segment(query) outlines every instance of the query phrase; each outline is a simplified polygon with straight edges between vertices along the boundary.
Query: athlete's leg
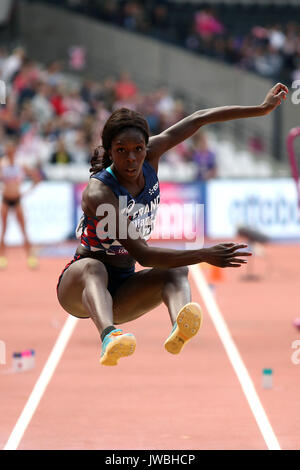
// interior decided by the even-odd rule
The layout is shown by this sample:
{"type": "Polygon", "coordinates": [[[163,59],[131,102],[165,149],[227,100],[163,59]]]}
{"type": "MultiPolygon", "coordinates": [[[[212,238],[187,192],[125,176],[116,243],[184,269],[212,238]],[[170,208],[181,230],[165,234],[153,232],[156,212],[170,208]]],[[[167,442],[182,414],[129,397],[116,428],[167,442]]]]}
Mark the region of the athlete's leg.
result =
{"type": "Polygon", "coordinates": [[[80,317],[91,317],[94,321],[100,332],[111,324],[121,324],[135,319],[154,308],[163,301],[168,308],[172,323],[174,323],[179,310],[191,300],[190,288],[187,276],[188,272],[187,268],[160,269],[156,268],[144,270],[137,272],[121,285],[113,299],[107,290],[107,272],[104,265],[100,261],[89,258],[84,258],[73,263],[64,274],[58,289],[58,298],[62,306],[68,313],[80,317]]]}
{"type": "Polygon", "coordinates": [[[19,203],[14,207],[15,211],[16,217],[21,229],[23,235],[24,241],[24,245],[28,258],[31,254],[31,245],[28,238],[25,222],[24,214],[23,209],[20,203],[19,203]]]}
{"type": "Polygon", "coordinates": [[[1,221],[2,229],[0,243],[0,257],[4,257],[5,253],[5,244],[4,240],[6,232],[7,224],[8,211],[8,207],[7,204],[3,204],[2,202],[1,207],[1,221]]]}
{"type": "Polygon", "coordinates": [[[100,335],[106,327],[113,325],[113,321],[112,298],[107,289],[108,277],[106,269],[102,262],[91,258],[85,258],[77,261],[70,265],[63,275],[58,290],[58,299],[62,307],[69,313],[80,318],[91,318],[95,324],[98,330],[100,335]]]}
{"type": "Polygon", "coordinates": [[[202,320],[202,314],[200,306],[196,303],[191,302],[191,295],[190,286],[188,280],[188,268],[183,267],[163,270],[155,268],[141,271],[137,273],[124,283],[114,296],[114,320],[116,324],[126,322],[137,318],[158,305],[162,302],[167,306],[173,326],[171,333],[164,344],[167,351],[173,354],[178,354],[189,340],[196,335],[201,326],[202,320]]]}
{"type": "Polygon", "coordinates": [[[136,343],[134,336],[131,334],[123,334],[122,331],[116,329],[113,324],[113,313],[112,298],[107,289],[108,277],[107,271],[104,265],[100,261],[89,258],[85,258],[77,261],[70,265],[63,275],[58,288],[58,298],[62,307],[69,313],[82,318],[91,318],[96,326],[103,342],[100,363],[104,365],[112,366],[117,364],[120,358],[130,355],[134,352],[136,343]]]}
{"type": "Polygon", "coordinates": [[[163,269],[157,268],[147,269],[137,272],[122,284],[116,293],[113,299],[114,323],[119,324],[124,323],[135,319],[139,317],[164,302],[168,309],[172,323],[173,324],[176,320],[178,313],[182,307],[191,301],[191,292],[188,277],[188,267],[179,267],[181,268],[163,269]]]}

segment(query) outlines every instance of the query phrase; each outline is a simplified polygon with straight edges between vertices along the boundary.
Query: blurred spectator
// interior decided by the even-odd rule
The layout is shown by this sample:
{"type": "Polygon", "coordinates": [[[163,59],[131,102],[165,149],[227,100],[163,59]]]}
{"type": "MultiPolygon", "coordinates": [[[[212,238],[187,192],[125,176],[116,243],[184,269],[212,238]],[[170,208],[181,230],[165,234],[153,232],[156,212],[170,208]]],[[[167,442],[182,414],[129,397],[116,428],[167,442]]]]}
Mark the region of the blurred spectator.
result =
{"type": "Polygon", "coordinates": [[[101,14],[102,19],[106,21],[114,23],[118,23],[120,18],[120,12],[118,4],[116,0],[104,0],[103,3],[101,14]]]}
{"type": "Polygon", "coordinates": [[[82,98],[78,89],[72,87],[67,95],[63,98],[62,104],[64,108],[64,118],[68,120],[68,122],[74,125],[80,125],[81,121],[88,111],[88,106],[86,102],[82,98]]]}
{"type": "Polygon", "coordinates": [[[105,104],[105,105],[108,109],[112,109],[114,103],[116,99],[116,81],[114,77],[109,76],[104,79],[103,86],[103,100],[105,104]]]}
{"type": "Polygon", "coordinates": [[[257,134],[258,135],[253,135],[249,140],[249,150],[254,154],[258,156],[261,155],[264,150],[265,150],[263,140],[261,136],[257,134]]]}
{"type": "Polygon", "coordinates": [[[270,28],[269,36],[269,40],[270,44],[275,50],[280,51],[283,49],[286,39],[286,37],[282,30],[282,27],[279,25],[274,25],[274,26],[270,28]]]}
{"type": "Polygon", "coordinates": [[[52,87],[62,85],[64,81],[64,76],[62,72],[62,62],[60,61],[53,61],[55,62],[51,62],[43,74],[43,81],[45,82],[52,87]]]}
{"type": "Polygon", "coordinates": [[[197,165],[197,179],[203,181],[216,177],[217,174],[216,157],[215,153],[209,148],[207,137],[205,133],[201,130],[194,135],[191,140],[190,157],[197,165]]]}
{"type": "Polygon", "coordinates": [[[192,162],[194,160],[192,160],[189,148],[189,141],[184,141],[175,147],[171,149],[162,157],[162,161],[167,163],[172,167],[186,163],[192,162]]]}
{"type": "Polygon", "coordinates": [[[166,87],[161,87],[161,88],[157,90],[156,94],[157,98],[156,97],[157,102],[156,107],[157,112],[162,116],[162,118],[168,119],[168,117],[172,115],[174,110],[175,105],[175,101],[168,88],[166,87]]]}
{"type": "Polygon", "coordinates": [[[55,164],[67,164],[71,162],[72,160],[70,155],[67,151],[65,147],[64,141],[61,137],[58,141],[56,151],[53,152],[50,159],[50,163],[55,164]]]}
{"type": "Polygon", "coordinates": [[[124,71],[121,75],[118,81],[115,86],[115,93],[117,100],[121,101],[125,101],[136,96],[136,95],[138,91],[136,84],[131,80],[130,74],[126,71],[124,71]]]}
{"type": "Polygon", "coordinates": [[[168,15],[169,11],[168,9],[168,5],[163,4],[155,5],[151,12],[150,22],[151,28],[151,34],[155,37],[161,40],[169,40],[173,39],[172,30],[169,20],[168,15]]]}
{"type": "Polygon", "coordinates": [[[40,83],[37,88],[37,92],[31,101],[32,105],[33,112],[37,121],[42,124],[46,124],[49,120],[53,118],[54,114],[54,110],[52,105],[50,101],[50,87],[45,83],[40,83]]]}
{"type": "Polygon", "coordinates": [[[57,116],[60,116],[64,114],[67,110],[64,100],[65,91],[64,86],[56,86],[58,87],[53,86],[51,89],[50,102],[54,111],[57,116]]]}
{"type": "Polygon", "coordinates": [[[84,131],[80,130],[78,130],[75,135],[73,140],[68,146],[68,150],[70,154],[71,158],[71,161],[77,164],[85,164],[89,163],[89,151],[84,131]]]}
{"type": "Polygon", "coordinates": [[[143,113],[149,125],[151,133],[153,134],[157,134],[158,133],[160,128],[161,128],[161,121],[160,116],[156,109],[156,94],[154,93],[148,93],[144,95],[143,100],[140,105],[140,107],[139,111],[143,113]]]}
{"type": "Polygon", "coordinates": [[[36,66],[35,62],[27,58],[26,58],[22,66],[16,74],[13,80],[13,90],[20,94],[26,89],[32,88],[32,87],[39,77],[39,73],[36,66]]]}
{"type": "Polygon", "coordinates": [[[3,74],[3,67],[7,58],[7,52],[5,48],[1,46],[0,47],[0,75],[2,78],[3,74]]]}
{"type": "Polygon", "coordinates": [[[49,158],[49,153],[51,149],[51,145],[40,135],[38,130],[38,126],[36,122],[35,122],[28,131],[22,135],[17,151],[17,155],[18,163],[25,165],[31,168],[41,168],[45,162],[46,163],[49,158]]]}
{"type": "Polygon", "coordinates": [[[144,17],[144,10],[142,6],[136,1],[131,0],[124,3],[123,9],[123,18],[122,23],[125,28],[131,30],[141,31],[145,28],[144,17]]]}
{"type": "Polygon", "coordinates": [[[282,63],[282,59],[279,53],[273,48],[269,45],[265,50],[262,46],[256,49],[253,64],[254,62],[254,70],[266,77],[274,77],[278,75],[281,68],[282,63]]]}
{"type": "Polygon", "coordinates": [[[6,105],[0,107],[0,121],[4,129],[5,133],[9,136],[13,136],[18,134],[19,128],[19,120],[17,116],[17,112],[16,105],[15,101],[12,96],[8,96],[6,101],[6,105]]]}
{"type": "Polygon", "coordinates": [[[211,37],[224,32],[224,27],[220,21],[218,20],[210,9],[204,9],[206,10],[197,11],[195,15],[195,28],[197,33],[202,39],[211,38],[211,37]]]}
{"type": "Polygon", "coordinates": [[[13,51],[11,55],[10,55],[3,61],[2,68],[2,78],[6,83],[10,83],[13,79],[15,75],[20,69],[25,58],[25,51],[23,48],[19,47],[13,51]]]}

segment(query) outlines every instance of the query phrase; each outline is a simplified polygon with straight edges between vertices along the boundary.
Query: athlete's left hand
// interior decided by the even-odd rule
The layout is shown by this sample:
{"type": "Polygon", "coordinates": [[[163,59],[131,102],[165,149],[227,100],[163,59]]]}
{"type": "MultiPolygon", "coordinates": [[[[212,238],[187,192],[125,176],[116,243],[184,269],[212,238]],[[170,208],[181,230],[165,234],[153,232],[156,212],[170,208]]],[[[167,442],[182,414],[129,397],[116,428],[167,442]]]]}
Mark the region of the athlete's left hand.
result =
{"type": "Polygon", "coordinates": [[[203,248],[200,250],[202,255],[202,261],[215,266],[223,268],[230,267],[239,267],[243,264],[246,264],[247,262],[243,257],[247,256],[252,256],[252,252],[238,251],[247,248],[247,244],[239,244],[231,242],[227,243],[223,243],[207,248],[203,248]]]}
{"type": "Polygon", "coordinates": [[[267,94],[265,99],[261,106],[264,110],[265,114],[269,113],[275,109],[281,104],[283,98],[285,100],[288,92],[288,88],[284,85],[282,83],[278,83],[273,87],[271,88],[267,94]]]}

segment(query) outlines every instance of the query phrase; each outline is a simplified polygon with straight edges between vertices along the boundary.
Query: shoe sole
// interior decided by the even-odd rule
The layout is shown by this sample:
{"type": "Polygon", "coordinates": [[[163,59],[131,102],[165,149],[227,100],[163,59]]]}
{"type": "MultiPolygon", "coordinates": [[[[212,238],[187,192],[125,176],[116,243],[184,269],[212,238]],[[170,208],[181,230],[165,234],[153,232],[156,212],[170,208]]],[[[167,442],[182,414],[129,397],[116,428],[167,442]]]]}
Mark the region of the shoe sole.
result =
{"type": "Polygon", "coordinates": [[[100,360],[101,365],[113,366],[117,365],[120,358],[128,356],[133,354],[135,350],[136,346],[136,339],[132,336],[125,336],[115,338],[112,342],[107,345],[105,353],[100,360]]]}
{"type": "Polygon", "coordinates": [[[178,354],[189,340],[193,338],[198,332],[202,324],[202,318],[203,320],[202,312],[200,306],[196,303],[191,302],[184,306],[180,311],[178,315],[176,320],[177,326],[173,333],[169,337],[164,344],[166,350],[170,353],[174,354],[178,354]]]}

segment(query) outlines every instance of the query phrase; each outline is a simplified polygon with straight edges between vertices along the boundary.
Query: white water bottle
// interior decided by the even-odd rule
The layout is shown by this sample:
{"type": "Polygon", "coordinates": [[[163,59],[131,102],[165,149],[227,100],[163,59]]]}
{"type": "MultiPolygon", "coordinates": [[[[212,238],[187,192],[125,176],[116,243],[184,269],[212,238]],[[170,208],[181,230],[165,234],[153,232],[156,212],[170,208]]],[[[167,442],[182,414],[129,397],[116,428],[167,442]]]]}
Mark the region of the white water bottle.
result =
{"type": "Polygon", "coordinates": [[[20,352],[15,352],[14,354],[13,352],[12,363],[12,368],[13,372],[17,372],[15,373],[22,372],[24,369],[24,367],[22,355],[20,352]]]}
{"type": "Polygon", "coordinates": [[[273,370],[271,369],[263,369],[262,374],[262,385],[264,389],[271,389],[273,386],[273,370]]]}

